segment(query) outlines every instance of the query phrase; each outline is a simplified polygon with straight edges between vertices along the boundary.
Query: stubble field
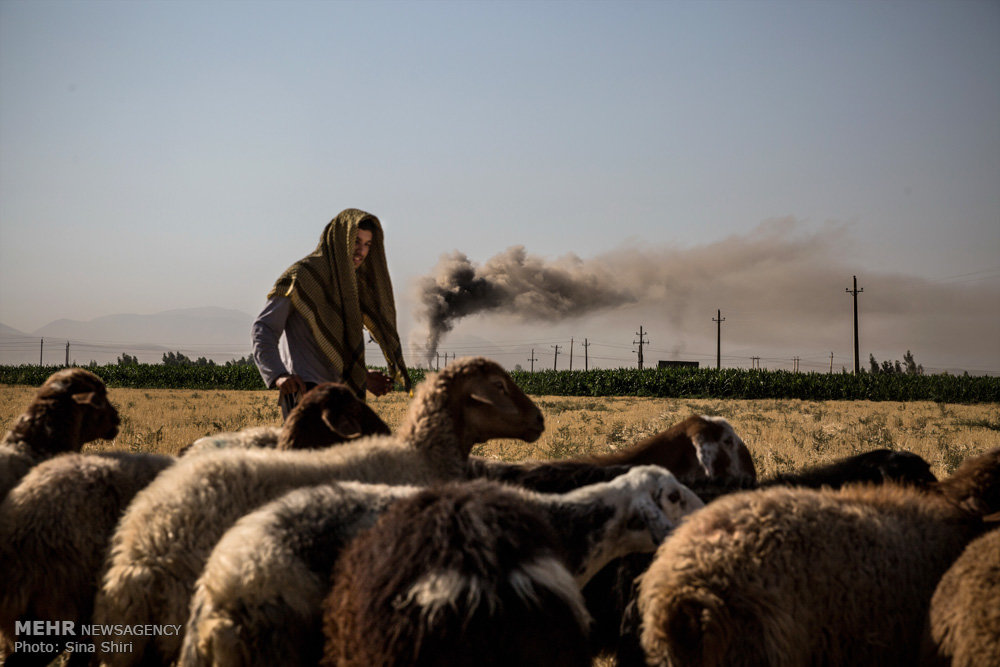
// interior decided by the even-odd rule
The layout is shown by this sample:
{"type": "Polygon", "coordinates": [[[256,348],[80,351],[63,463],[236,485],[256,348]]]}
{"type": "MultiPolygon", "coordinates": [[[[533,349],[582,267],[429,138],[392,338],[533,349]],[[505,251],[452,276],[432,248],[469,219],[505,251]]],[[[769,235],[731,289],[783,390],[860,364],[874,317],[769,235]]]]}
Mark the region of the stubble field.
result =
{"type": "MultiPolygon", "coordinates": [[[[916,402],[673,399],[622,397],[611,398],[532,396],[546,417],[546,433],[535,444],[503,439],[477,446],[473,453],[502,460],[552,459],[617,450],[666,428],[693,413],[719,415],[729,420],[748,445],[761,477],[786,471],[881,447],[913,451],[926,459],[938,477],[951,473],[964,458],[1000,446],[1000,403],[967,405],[916,402]]],[[[100,441],[86,445],[85,451],[125,450],[174,454],[183,446],[204,435],[281,422],[274,391],[205,391],[111,388],[108,396],[123,417],[119,436],[112,442],[100,441]]],[[[6,430],[34,396],[35,388],[23,386],[0,386],[0,425],[6,430]]],[[[371,406],[393,430],[403,421],[410,397],[400,391],[381,398],[368,397],[371,406]]]]}

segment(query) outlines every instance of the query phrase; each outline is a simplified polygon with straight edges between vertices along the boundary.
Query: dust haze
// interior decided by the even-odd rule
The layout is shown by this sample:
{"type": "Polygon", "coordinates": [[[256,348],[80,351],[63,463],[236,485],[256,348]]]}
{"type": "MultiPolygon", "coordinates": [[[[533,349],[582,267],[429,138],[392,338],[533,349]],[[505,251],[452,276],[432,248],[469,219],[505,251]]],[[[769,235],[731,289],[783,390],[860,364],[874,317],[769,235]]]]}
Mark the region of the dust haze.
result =
{"type": "MultiPolygon", "coordinates": [[[[878,335],[869,339],[869,349],[884,344],[899,358],[906,349],[945,344],[974,349],[995,359],[1000,351],[1000,288],[983,281],[934,282],[914,275],[885,274],[848,260],[856,249],[847,225],[830,223],[812,232],[792,217],[767,221],[746,234],[694,247],[651,246],[625,247],[584,260],[572,254],[551,260],[531,253],[523,246],[510,247],[479,265],[459,251],[443,256],[430,274],[418,280],[419,317],[426,325],[425,358],[432,359],[444,337],[464,318],[475,315],[496,315],[522,324],[551,325],[583,319],[641,318],[663,322],[670,328],[671,350],[682,353],[685,338],[703,333],[706,321],[721,308],[727,330],[742,345],[786,345],[791,341],[828,349],[834,339],[841,342],[850,322],[851,295],[845,293],[857,274],[867,332],[878,335]]],[[[629,321],[626,327],[638,326],[639,319],[629,321]]]]}

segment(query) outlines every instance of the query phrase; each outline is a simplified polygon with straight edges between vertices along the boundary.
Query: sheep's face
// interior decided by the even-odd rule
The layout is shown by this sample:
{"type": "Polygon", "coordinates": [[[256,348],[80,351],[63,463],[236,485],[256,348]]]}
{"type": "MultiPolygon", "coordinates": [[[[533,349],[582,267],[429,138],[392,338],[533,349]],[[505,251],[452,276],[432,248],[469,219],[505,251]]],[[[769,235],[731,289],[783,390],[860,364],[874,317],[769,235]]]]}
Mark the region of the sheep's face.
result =
{"type": "Polygon", "coordinates": [[[50,376],[38,391],[36,403],[46,405],[62,414],[73,415],[72,420],[76,427],[80,443],[88,442],[99,438],[110,439],[117,437],[120,419],[117,409],[108,401],[106,386],[99,377],[83,369],[73,368],[59,371],[50,376]]]}
{"type": "Polygon", "coordinates": [[[465,399],[462,409],[466,440],[471,443],[483,442],[495,438],[515,438],[531,442],[537,440],[544,431],[544,418],[540,410],[501,368],[497,367],[490,371],[467,378],[460,392],[465,399]]]}
{"type": "Polygon", "coordinates": [[[703,501],[666,469],[653,465],[633,467],[629,472],[608,483],[619,492],[621,518],[626,532],[616,540],[616,547],[624,549],[624,553],[635,551],[652,551],[679,524],[683,517],[704,506],[703,501]]]}
{"type": "Polygon", "coordinates": [[[278,449],[296,449],[324,447],[369,435],[381,434],[388,435],[391,431],[371,408],[359,400],[346,385],[339,383],[323,383],[308,392],[296,408],[292,410],[283,426],[278,445],[278,449]]]}

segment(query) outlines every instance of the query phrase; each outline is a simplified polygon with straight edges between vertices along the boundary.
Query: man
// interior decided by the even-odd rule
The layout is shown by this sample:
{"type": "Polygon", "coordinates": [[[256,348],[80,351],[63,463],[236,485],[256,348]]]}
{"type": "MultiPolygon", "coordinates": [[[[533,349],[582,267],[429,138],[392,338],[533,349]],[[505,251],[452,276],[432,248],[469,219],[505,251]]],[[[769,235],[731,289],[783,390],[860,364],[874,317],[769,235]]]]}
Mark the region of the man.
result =
{"type": "Polygon", "coordinates": [[[345,209],[327,225],[314,252],[291,266],[281,275],[268,295],[267,303],[253,324],[252,335],[254,360],[267,387],[278,389],[284,418],[304,392],[322,382],[344,382],[364,401],[366,389],[376,396],[389,392],[394,378],[399,379],[407,390],[410,383],[397,331],[393,294],[387,266],[381,224],[374,215],[355,209],[345,209]],[[391,376],[368,370],[365,363],[364,326],[383,350],[391,376]]]}

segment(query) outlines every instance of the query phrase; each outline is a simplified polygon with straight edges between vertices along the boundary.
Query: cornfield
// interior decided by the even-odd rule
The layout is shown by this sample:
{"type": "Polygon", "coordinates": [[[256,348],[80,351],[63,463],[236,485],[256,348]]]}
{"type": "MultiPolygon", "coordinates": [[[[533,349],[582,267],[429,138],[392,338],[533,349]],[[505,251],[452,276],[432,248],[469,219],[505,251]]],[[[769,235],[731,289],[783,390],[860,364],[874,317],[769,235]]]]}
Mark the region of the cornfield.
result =
{"type": "MultiPolygon", "coordinates": [[[[678,398],[841,400],[896,401],[927,401],[970,404],[1000,402],[1000,378],[987,376],[851,374],[800,373],[784,371],[729,369],[632,369],[621,368],[584,371],[513,371],[512,375],[516,383],[528,394],[558,396],[628,396],[678,398]]],[[[208,390],[264,390],[263,383],[255,367],[242,365],[226,366],[186,366],[151,364],[87,366],[111,387],[208,390]]],[[[0,384],[39,386],[58,366],[0,366],[0,384]]],[[[414,368],[410,373],[414,384],[422,381],[426,371],[414,368]]]]}

